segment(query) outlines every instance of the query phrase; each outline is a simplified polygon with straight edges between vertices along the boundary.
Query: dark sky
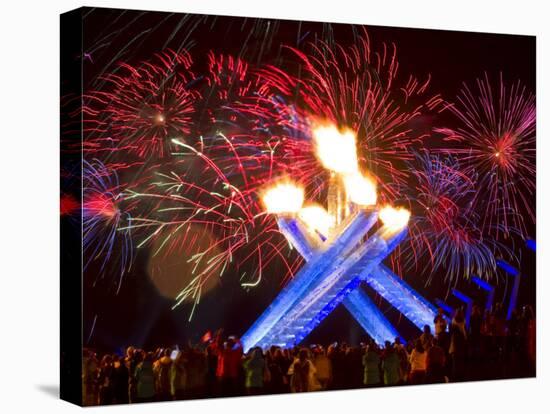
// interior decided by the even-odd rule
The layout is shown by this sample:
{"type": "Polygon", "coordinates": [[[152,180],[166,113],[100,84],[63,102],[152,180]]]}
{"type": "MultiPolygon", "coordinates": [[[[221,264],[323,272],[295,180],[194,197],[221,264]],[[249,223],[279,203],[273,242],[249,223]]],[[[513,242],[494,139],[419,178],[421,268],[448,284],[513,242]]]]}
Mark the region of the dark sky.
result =
{"type": "MultiPolygon", "coordinates": [[[[85,63],[84,88],[96,88],[98,76],[114,69],[120,60],[136,63],[167,47],[174,49],[185,48],[191,51],[199,67],[208,50],[241,56],[250,62],[284,65],[286,57],[281,48],[282,43],[294,46],[318,38],[344,45],[352,44],[360,27],[351,25],[192,15],[103,9],[91,9],[85,12],[84,27],[84,51],[91,54],[92,60],[85,63]]],[[[119,294],[114,296],[105,279],[95,285],[85,284],[84,301],[84,337],[85,343],[95,319],[95,327],[88,345],[103,348],[118,348],[131,343],[140,346],[169,345],[189,339],[195,341],[208,329],[225,328],[227,333],[242,334],[277,293],[281,282],[279,277],[265,277],[260,288],[247,292],[241,288],[237,277],[226,274],[212,293],[205,295],[192,321],[188,322],[189,306],[171,310],[173,302],[160,296],[147,277],[147,250],[141,250],[137,257],[133,272],[127,276],[119,294]]],[[[471,83],[485,72],[496,81],[501,70],[507,80],[520,79],[531,91],[535,91],[535,37],[489,34],[367,26],[374,49],[383,42],[397,44],[400,74],[413,74],[421,79],[431,73],[431,90],[450,100],[456,95],[464,81],[471,83]]],[[[310,340],[329,341],[340,339],[356,342],[363,336],[360,329],[343,309],[338,309],[312,335],[310,340]]],[[[534,253],[519,246],[525,278],[520,295],[520,302],[534,300],[534,253]]],[[[444,283],[435,283],[425,289],[422,281],[409,274],[405,279],[429,298],[443,297],[449,292],[444,283]]],[[[462,282],[460,288],[475,297],[479,294],[466,282],[462,282]]],[[[397,320],[387,304],[381,303],[392,319],[397,320]]],[[[506,284],[501,284],[497,298],[506,293],[506,284]]],[[[406,331],[411,329],[404,320],[398,325],[406,331]]]]}

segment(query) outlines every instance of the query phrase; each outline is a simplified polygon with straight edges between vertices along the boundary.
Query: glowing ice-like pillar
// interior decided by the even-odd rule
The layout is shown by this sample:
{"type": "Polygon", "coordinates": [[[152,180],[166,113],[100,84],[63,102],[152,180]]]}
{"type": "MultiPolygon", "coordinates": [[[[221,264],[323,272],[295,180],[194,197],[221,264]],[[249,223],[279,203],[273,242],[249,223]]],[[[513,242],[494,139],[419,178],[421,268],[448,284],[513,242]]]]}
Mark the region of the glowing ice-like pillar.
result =
{"type": "Polygon", "coordinates": [[[342,224],[339,237],[323,245],[283,289],[272,303],[244,335],[241,339],[246,350],[258,344],[270,331],[273,327],[301,298],[310,289],[321,279],[341,268],[343,263],[351,250],[358,244],[377,220],[377,213],[373,211],[361,211],[352,216],[342,224]]]}
{"type": "Polygon", "coordinates": [[[386,318],[376,305],[364,291],[360,286],[350,292],[343,302],[344,305],[362,327],[377,344],[384,345],[385,341],[393,341],[396,337],[400,337],[399,333],[394,327],[386,318]]]}
{"type": "MultiPolygon", "coordinates": [[[[406,234],[406,229],[396,233],[388,234],[384,228],[361,244],[353,251],[336,267],[329,272],[301,297],[270,330],[265,336],[258,341],[256,345],[264,348],[274,344],[285,347],[297,345],[339,304],[343,301],[346,296],[358,287],[364,274],[369,273],[390,253],[406,234]]],[[[396,339],[393,335],[391,340],[396,339]]]]}
{"type": "Polygon", "coordinates": [[[315,238],[311,236],[301,220],[285,218],[286,217],[280,217],[277,222],[280,229],[290,243],[306,261],[310,261],[315,254],[315,250],[321,245],[315,238]]]}
{"type": "Polygon", "coordinates": [[[367,284],[421,330],[427,325],[434,329],[434,321],[437,311],[435,307],[413,289],[404,281],[396,275],[385,265],[381,264],[364,278],[367,284]]]}
{"type": "MultiPolygon", "coordinates": [[[[363,328],[379,345],[383,345],[386,340],[392,341],[399,335],[397,331],[362,289],[359,286],[344,298],[342,303],[363,328]]],[[[307,262],[309,261],[321,244],[321,240],[308,232],[307,228],[302,224],[300,220],[284,218],[279,218],[278,222],[280,230],[307,262]]]]}
{"type": "MultiPolygon", "coordinates": [[[[373,289],[421,330],[427,324],[434,330],[434,319],[437,313],[436,308],[421,295],[413,289],[403,280],[382,263],[374,268],[372,272],[363,276],[363,278],[373,289]]],[[[313,255],[314,246],[319,244],[307,231],[304,226],[299,224],[299,220],[280,220],[281,230],[290,240],[297,240],[298,249],[306,260],[313,255]],[[297,222],[296,226],[291,222],[297,222]]],[[[380,319],[380,324],[391,324],[384,317],[385,321],[380,319]]],[[[360,319],[360,315],[352,314],[356,319],[360,319]]],[[[343,300],[343,304],[347,307],[347,300],[343,300]]],[[[369,308],[367,303],[365,309],[369,308]]]]}
{"type": "MultiPolygon", "coordinates": [[[[392,272],[389,268],[380,263],[372,272],[362,272],[362,279],[366,280],[376,291],[420,329],[426,325],[433,326],[433,321],[436,314],[436,308],[415,291],[406,283],[392,272]]],[[[363,294],[355,297],[355,306],[351,305],[347,295],[344,295],[343,304],[373,339],[382,343],[386,340],[393,340],[397,331],[385,317],[378,311],[375,315],[371,312],[372,304],[367,295],[363,294]],[[367,313],[371,313],[367,318],[372,322],[369,324],[364,323],[367,313]],[[361,297],[363,298],[364,306],[358,306],[361,297]],[[382,336],[380,332],[386,332],[382,336]]],[[[303,224],[298,219],[279,218],[279,225],[282,232],[307,261],[314,255],[316,250],[322,243],[317,234],[311,234],[303,224]]],[[[272,336],[270,340],[276,340],[272,336]]]]}

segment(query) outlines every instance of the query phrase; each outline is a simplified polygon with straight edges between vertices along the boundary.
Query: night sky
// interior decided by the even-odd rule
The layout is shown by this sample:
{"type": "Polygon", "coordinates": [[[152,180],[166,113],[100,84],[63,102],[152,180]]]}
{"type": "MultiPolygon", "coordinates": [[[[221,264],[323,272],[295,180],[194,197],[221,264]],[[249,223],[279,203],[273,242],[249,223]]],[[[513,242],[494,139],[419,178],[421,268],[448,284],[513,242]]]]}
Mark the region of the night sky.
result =
{"type": "MultiPolygon", "coordinates": [[[[206,55],[210,50],[242,57],[252,64],[294,65],[281,45],[299,46],[304,42],[323,39],[330,43],[335,41],[344,46],[352,44],[360,29],[353,25],[194,15],[102,9],[90,9],[84,16],[84,50],[91,58],[84,61],[84,90],[99,87],[101,75],[114,70],[119,61],[139,62],[166,48],[177,49],[184,48],[191,52],[198,67],[206,63],[206,55]]],[[[282,279],[277,268],[270,269],[258,288],[246,290],[241,287],[238,278],[228,273],[216,282],[216,286],[204,295],[191,322],[188,322],[190,307],[185,305],[172,310],[173,300],[161,296],[148,277],[149,249],[138,249],[132,271],[126,275],[119,293],[115,295],[111,279],[84,279],[84,345],[103,349],[118,349],[129,344],[146,347],[198,341],[205,331],[224,327],[226,334],[241,335],[273,299],[281,288],[282,279]]],[[[495,81],[501,71],[506,80],[520,80],[531,91],[535,91],[535,37],[367,26],[373,49],[383,43],[396,43],[400,74],[404,76],[411,73],[422,79],[431,74],[430,91],[435,91],[447,99],[454,99],[464,82],[472,83],[486,72],[495,81]]],[[[364,336],[360,327],[340,306],[313,332],[308,341],[329,342],[342,339],[357,344],[364,336]]],[[[522,281],[518,303],[535,302],[535,253],[525,248],[521,241],[516,241],[515,252],[521,257],[522,281]]],[[[435,274],[430,286],[425,286],[425,279],[409,273],[404,279],[429,299],[447,298],[450,286],[435,274]]],[[[400,320],[387,303],[380,301],[380,306],[405,334],[413,335],[414,331],[406,320],[400,320]]],[[[428,116],[420,127],[429,129],[451,121],[442,114],[428,116]]],[[[458,288],[481,300],[482,294],[467,281],[459,281],[458,288]]],[[[509,288],[503,275],[496,295],[499,301],[509,288]]],[[[526,236],[535,238],[535,229],[532,225],[526,236]]],[[[448,303],[457,305],[449,295],[448,303]]],[[[98,270],[90,268],[88,274],[98,270]]]]}

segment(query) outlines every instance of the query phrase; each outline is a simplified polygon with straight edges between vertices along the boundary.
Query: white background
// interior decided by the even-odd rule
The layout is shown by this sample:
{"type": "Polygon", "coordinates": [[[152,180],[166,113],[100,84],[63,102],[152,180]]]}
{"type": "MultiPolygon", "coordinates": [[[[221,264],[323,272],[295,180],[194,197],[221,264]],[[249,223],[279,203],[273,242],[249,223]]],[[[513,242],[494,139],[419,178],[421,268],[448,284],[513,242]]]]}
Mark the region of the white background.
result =
{"type": "MultiPolygon", "coordinates": [[[[57,413],[76,412],[78,408],[58,399],[59,294],[58,169],[59,13],[84,5],[76,1],[40,1],[4,0],[0,12],[0,170],[0,308],[0,412],[57,413]]],[[[550,207],[548,202],[549,168],[542,162],[550,155],[548,141],[549,81],[548,50],[550,33],[545,1],[397,1],[339,0],[328,2],[289,0],[255,1],[233,0],[200,1],[93,0],[87,5],[261,17],[267,17],[412,27],[527,34],[537,35],[537,90],[538,240],[538,379],[493,382],[321,393],[297,396],[243,398],[115,407],[106,409],[113,412],[237,412],[347,412],[351,413],[422,412],[454,413],[549,412],[548,327],[543,325],[548,319],[548,260],[548,221],[544,215],[550,207]]]]}

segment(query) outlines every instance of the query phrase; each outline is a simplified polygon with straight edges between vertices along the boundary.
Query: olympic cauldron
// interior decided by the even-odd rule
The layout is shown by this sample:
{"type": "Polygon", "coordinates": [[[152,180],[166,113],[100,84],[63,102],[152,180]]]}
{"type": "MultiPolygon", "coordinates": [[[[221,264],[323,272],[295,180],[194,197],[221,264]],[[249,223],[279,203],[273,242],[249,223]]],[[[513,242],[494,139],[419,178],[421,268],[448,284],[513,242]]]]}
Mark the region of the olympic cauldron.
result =
{"type": "Polygon", "coordinates": [[[243,336],[242,341],[245,351],[256,346],[266,348],[272,345],[291,347],[297,345],[325,318],[341,303],[379,345],[401,336],[360,285],[366,283],[421,330],[424,325],[432,326],[436,311],[434,307],[383,264],[384,260],[406,236],[410,213],[405,209],[389,206],[377,207],[375,181],[360,172],[357,161],[355,135],[352,131],[341,131],[330,125],[320,125],[313,129],[317,155],[324,167],[330,171],[327,200],[328,209],[314,204],[304,205],[304,190],[290,179],[278,181],[265,191],[263,198],[267,213],[276,215],[279,228],[289,242],[305,260],[305,264],[243,336]],[[382,226],[375,226],[381,220],[382,226]]]}

